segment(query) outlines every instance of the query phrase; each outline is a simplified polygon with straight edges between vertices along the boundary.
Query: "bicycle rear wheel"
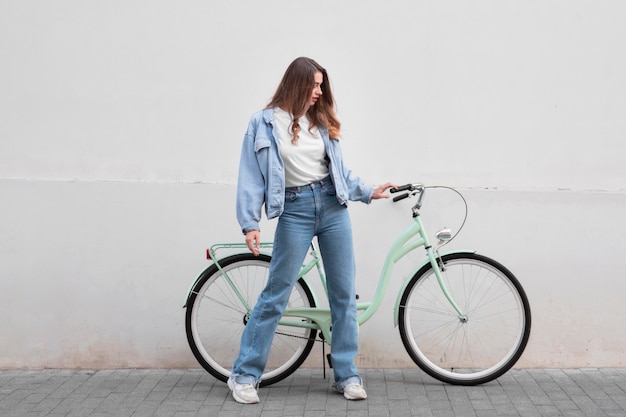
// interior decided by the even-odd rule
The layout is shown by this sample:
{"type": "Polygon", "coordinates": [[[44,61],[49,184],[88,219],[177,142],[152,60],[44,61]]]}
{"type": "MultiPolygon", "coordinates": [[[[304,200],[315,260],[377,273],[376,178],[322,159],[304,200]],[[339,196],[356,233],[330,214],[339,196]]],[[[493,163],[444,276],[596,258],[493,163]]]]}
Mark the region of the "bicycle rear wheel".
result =
{"type": "MultiPolygon", "coordinates": [[[[251,311],[244,305],[244,301],[252,309],[259,295],[266,285],[268,277],[270,257],[265,255],[256,257],[251,254],[237,254],[219,261],[228,280],[214,264],[206,269],[199,278],[191,293],[187,304],[186,321],[187,338],[191,349],[198,362],[212,375],[222,381],[227,381],[239,350],[242,333],[251,311]]],[[[304,361],[312,349],[316,335],[316,330],[279,325],[275,334],[265,372],[261,378],[261,386],[273,384],[292,374],[304,361]]],[[[300,279],[293,288],[288,307],[314,307],[315,303],[311,291],[304,280],[300,279]]]]}
{"type": "Polygon", "coordinates": [[[426,265],[415,274],[403,293],[398,314],[401,338],[407,351],[416,364],[429,375],[443,382],[459,385],[475,385],[485,383],[501,376],[515,364],[525,349],[529,337],[531,325],[531,314],[527,297],[520,283],[508,269],[492,259],[472,253],[460,253],[442,256],[444,267],[442,273],[445,284],[453,298],[467,317],[460,318],[443,293],[431,265],[426,265]]]}

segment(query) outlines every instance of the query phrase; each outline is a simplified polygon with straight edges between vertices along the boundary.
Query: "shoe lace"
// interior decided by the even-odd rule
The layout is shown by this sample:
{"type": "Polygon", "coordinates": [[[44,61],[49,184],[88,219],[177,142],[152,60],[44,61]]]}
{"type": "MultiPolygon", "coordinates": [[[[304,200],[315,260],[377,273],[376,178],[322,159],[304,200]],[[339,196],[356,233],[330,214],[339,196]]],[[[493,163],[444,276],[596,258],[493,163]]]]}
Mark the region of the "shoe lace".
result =
{"type": "Polygon", "coordinates": [[[256,389],[254,385],[250,384],[239,384],[239,391],[244,392],[250,392],[248,393],[256,392],[256,389]]]}

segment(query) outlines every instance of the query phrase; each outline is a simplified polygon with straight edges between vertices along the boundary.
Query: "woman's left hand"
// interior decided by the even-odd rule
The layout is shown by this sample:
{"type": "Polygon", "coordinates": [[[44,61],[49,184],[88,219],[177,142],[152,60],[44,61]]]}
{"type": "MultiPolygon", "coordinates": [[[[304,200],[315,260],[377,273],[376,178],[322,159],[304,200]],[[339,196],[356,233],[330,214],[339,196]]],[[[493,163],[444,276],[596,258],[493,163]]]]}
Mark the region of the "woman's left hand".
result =
{"type": "Polygon", "coordinates": [[[378,187],[374,189],[374,192],[371,199],[375,199],[388,198],[389,196],[390,195],[385,192],[389,189],[392,188],[396,189],[398,187],[395,183],[387,182],[387,183],[378,187]]]}

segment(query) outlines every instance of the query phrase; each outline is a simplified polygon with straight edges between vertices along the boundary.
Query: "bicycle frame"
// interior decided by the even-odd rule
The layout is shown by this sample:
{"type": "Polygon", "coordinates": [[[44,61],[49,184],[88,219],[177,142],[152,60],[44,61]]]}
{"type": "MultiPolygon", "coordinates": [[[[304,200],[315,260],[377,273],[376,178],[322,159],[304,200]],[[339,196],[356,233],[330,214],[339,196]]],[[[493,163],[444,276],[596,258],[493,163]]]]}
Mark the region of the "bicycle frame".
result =
{"type": "MultiPolygon", "coordinates": [[[[410,252],[422,246],[426,249],[427,259],[417,269],[406,278],[396,300],[394,311],[398,311],[400,300],[403,290],[408,284],[414,273],[426,263],[430,263],[434,271],[440,287],[451,306],[462,320],[466,316],[455,301],[444,283],[439,264],[439,255],[433,249],[428,238],[419,214],[413,216],[413,222],[393,243],[386,257],[373,299],[370,301],[357,303],[357,310],[362,312],[357,318],[359,326],[367,321],[376,313],[382,302],[388,288],[395,264],[410,252]]],[[[322,307],[302,307],[300,308],[287,308],[283,314],[280,325],[314,329],[322,331],[323,339],[332,344],[331,319],[330,309],[322,307]],[[294,320],[290,318],[306,319],[308,321],[294,320]]],[[[208,258],[213,260],[215,264],[247,310],[251,311],[252,307],[248,304],[219,264],[219,259],[216,253],[218,249],[244,249],[248,247],[243,243],[228,243],[226,244],[215,244],[207,252],[208,258]]],[[[313,258],[301,268],[298,278],[306,278],[307,273],[316,267],[324,290],[327,296],[326,278],[321,265],[321,260],[312,244],[311,254],[313,258]]],[[[260,244],[261,249],[271,248],[273,243],[265,242],[260,244]]],[[[397,326],[397,314],[394,314],[394,325],[397,326]]],[[[195,285],[195,281],[190,288],[188,295],[195,285]]],[[[314,298],[317,305],[317,296],[313,293],[314,298]]]]}
{"type": "MultiPolygon", "coordinates": [[[[395,264],[410,252],[421,246],[425,247],[428,259],[434,270],[441,289],[453,308],[461,318],[466,316],[450,294],[443,280],[438,261],[438,257],[430,244],[419,215],[416,215],[412,223],[395,241],[388,252],[373,299],[367,302],[357,303],[357,311],[362,311],[357,318],[359,326],[366,322],[376,313],[382,302],[388,288],[395,264]]],[[[308,319],[314,323],[292,322],[284,319],[279,322],[283,325],[290,325],[298,327],[308,327],[321,330],[326,341],[332,343],[330,308],[287,308],[282,317],[295,317],[308,319]]],[[[400,292],[396,302],[395,311],[399,306],[400,292]]],[[[412,276],[412,273],[403,284],[404,288],[412,276]]],[[[397,326],[397,318],[393,322],[397,326]]]]}

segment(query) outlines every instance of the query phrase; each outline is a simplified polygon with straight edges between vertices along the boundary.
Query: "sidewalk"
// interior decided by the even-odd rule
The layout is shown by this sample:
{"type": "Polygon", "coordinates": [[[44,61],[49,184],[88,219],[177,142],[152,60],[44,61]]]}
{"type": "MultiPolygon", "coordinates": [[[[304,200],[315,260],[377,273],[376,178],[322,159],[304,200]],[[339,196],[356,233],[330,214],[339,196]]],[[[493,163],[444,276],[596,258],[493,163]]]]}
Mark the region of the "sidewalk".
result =
{"type": "Polygon", "coordinates": [[[203,370],[112,370],[96,371],[74,370],[0,371],[0,417],[32,416],[121,417],[171,416],[176,417],[210,416],[214,417],[345,416],[361,417],[410,416],[438,417],[537,416],[596,417],[605,416],[626,417],[626,369],[542,370],[513,370],[496,381],[481,386],[465,387],[446,385],[434,380],[416,369],[368,369],[362,371],[369,397],[366,401],[349,402],[330,388],[331,380],[322,378],[321,371],[316,369],[302,369],[280,383],[260,389],[261,404],[241,405],[234,402],[225,384],[216,380],[203,370]]]}

